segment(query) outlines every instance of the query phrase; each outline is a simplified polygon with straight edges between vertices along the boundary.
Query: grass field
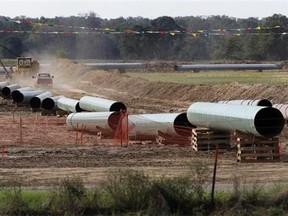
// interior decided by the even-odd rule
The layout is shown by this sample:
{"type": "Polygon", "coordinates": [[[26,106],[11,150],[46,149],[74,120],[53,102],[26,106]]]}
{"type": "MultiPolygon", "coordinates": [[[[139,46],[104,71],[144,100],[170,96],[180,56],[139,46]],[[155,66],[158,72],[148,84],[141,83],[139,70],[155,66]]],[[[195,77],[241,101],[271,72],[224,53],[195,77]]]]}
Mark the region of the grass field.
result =
{"type": "Polygon", "coordinates": [[[262,72],[252,71],[221,71],[215,72],[209,71],[203,72],[205,71],[197,73],[187,72],[167,72],[169,73],[162,72],[147,73],[135,72],[127,72],[127,75],[131,77],[143,78],[152,81],[172,82],[177,83],[198,85],[203,84],[213,85],[220,84],[224,84],[234,82],[250,84],[257,84],[259,83],[269,85],[282,85],[288,83],[288,73],[283,71],[266,71],[262,72]]]}

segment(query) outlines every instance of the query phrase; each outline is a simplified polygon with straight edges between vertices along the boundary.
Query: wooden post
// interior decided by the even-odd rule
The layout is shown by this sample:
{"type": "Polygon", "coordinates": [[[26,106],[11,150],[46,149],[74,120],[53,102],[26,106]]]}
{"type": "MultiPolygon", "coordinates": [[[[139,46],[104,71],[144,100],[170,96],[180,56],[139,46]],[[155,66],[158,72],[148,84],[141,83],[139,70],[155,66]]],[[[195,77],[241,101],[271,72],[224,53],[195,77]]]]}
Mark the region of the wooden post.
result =
{"type": "Polygon", "coordinates": [[[12,113],[13,121],[14,125],[16,123],[15,118],[15,109],[12,109],[12,113]]]}
{"type": "Polygon", "coordinates": [[[79,143],[78,142],[78,122],[77,124],[76,133],[75,144],[79,143]]]}
{"type": "Polygon", "coordinates": [[[215,189],[216,177],[217,168],[218,154],[218,144],[216,144],[215,149],[215,157],[214,166],[213,179],[212,184],[211,199],[211,206],[213,209],[215,204],[214,199],[214,193],[215,189]]]}
{"type": "Polygon", "coordinates": [[[128,118],[128,114],[126,110],[125,112],[125,116],[127,121],[126,124],[126,130],[127,138],[126,136],[127,142],[127,147],[129,144],[129,124],[128,126],[129,123],[128,118]]]}
{"type": "Polygon", "coordinates": [[[48,124],[48,120],[47,116],[45,118],[46,128],[47,130],[48,124]]]}
{"type": "Polygon", "coordinates": [[[23,138],[22,125],[22,119],[20,116],[20,143],[23,143],[23,138]]]}
{"type": "Polygon", "coordinates": [[[123,141],[122,143],[123,139],[123,129],[122,125],[123,121],[123,111],[121,111],[121,112],[120,116],[121,114],[120,120],[120,145],[122,148],[123,141]]]}
{"type": "Polygon", "coordinates": [[[38,112],[36,112],[35,115],[34,123],[33,134],[35,132],[37,124],[38,124],[38,112]]]}
{"type": "Polygon", "coordinates": [[[80,142],[81,146],[83,143],[83,137],[84,129],[84,125],[82,123],[81,131],[80,142]]]}

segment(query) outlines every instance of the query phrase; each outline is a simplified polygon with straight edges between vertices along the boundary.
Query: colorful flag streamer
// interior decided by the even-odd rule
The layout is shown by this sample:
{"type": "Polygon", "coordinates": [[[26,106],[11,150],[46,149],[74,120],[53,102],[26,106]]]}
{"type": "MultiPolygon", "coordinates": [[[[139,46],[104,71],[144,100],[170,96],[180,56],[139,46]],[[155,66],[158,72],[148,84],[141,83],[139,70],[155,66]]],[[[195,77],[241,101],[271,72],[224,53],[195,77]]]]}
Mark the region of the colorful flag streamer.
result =
{"type": "Polygon", "coordinates": [[[69,25],[67,26],[58,24],[44,23],[33,23],[31,20],[27,19],[13,21],[5,17],[1,17],[7,22],[12,22],[16,24],[18,29],[16,30],[4,28],[1,29],[1,24],[0,27],[0,33],[11,34],[49,34],[53,35],[57,34],[66,36],[75,35],[134,35],[143,35],[152,34],[162,36],[168,35],[172,37],[179,35],[190,35],[193,37],[226,36],[231,36],[254,35],[284,35],[288,34],[288,26],[281,26],[277,25],[272,27],[268,27],[258,26],[254,28],[230,29],[201,29],[193,31],[191,30],[187,30],[183,31],[175,30],[166,31],[154,30],[139,31],[131,29],[126,29],[122,31],[117,31],[113,29],[107,28],[91,28],[83,26],[73,26],[69,25]],[[22,30],[21,27],[26,27],[29,26],[31,30],[22,30]]]}

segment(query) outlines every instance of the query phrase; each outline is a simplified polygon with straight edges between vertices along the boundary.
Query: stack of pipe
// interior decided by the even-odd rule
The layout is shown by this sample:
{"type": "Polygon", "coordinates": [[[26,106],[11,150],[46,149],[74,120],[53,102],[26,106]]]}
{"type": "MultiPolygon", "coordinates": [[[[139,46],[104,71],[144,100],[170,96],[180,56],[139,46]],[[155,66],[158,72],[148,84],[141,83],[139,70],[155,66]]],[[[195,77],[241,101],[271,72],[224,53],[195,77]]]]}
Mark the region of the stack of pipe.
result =
{"type": "MultiPolygon", "coordinates": [[[[133,115],[129,115],[126,123],[129,136],[134,136],[138,139],[148,139],[152,138],[155,139],[158,135],[159,131],[169,136],[173,137],[178,136],[187,137],[191,136],[191,129],[196,127],[188,121],[186,113],[168,113],[162,114],[151,114],[133,115]]],[[[111,133],[116,130],[119,123],[120,117],[120,112],[84,112],[80,113],[73,113],[68,116],[66,123],[69,129],[75,129],[85,128],[85,130],[92,130],[96,131],[99,130],[106,133],[108,129],[111,133]]],[[[123,126],[125,123],[123,121],[123,126]]]]}
{"type": "Polygon", "coordinates": [[[49,111],[56,110],[57,108],[57,102],[59,99],[65,97],[61,95],[61,96],[48,97],[44,99],[43,100],[41,105],[41,109],[42,108],[45,110],[49,111]]]}
{"type": "Polygon", "coordinates": [[[80,112],[84,110],[80,108],[79,104],[79,100],[72,99],[70,98],[62,97],[57,100],[57,105],[56,103],[57,109],[58,109],[69,112],[73,113],[76,112],[80,112]]]}
{"type": "Polygon", "coordinates": [[[187,118],[186,113],[163,113],[159,114],[152,114],[130,115],[128,117],[129,133],[137,138],[138,137],[157,137],[159,131],[170,136],[182,136],[187,137],[191,136],[191,132],[192,128],[197,128],[192,124],[191,124],[187,118]]]}
{"type": "Polygon", "coordinates": [[[198,126],[206,127],[217,130],[229,131],[233,131],[237,130],[258,136],[266,137],[270,138],[276,136],[281,133],[285,123],[284,117],[279,110],[272,107],[252,106],[235,105],[227,104],[212,103],[202,102],[196,102],[189,107],[187,113],[187,117],[191,124],[198,126]]]}
{"type": "Polygon", "coordinates": [[[260,71],[265,70],[269,70],[282,69],[283,65],[281,64],[192,64],[190,65],[175,65],[174,68],[175,71],[193,71],[198,72],[202,70],[222,70],[220,71],[227,70],[256,70],[260,71]]]}
{"type": "Polygon", "coordinates": [[[13,97],[16,97],[14,96],[20,93],[21,92],[26,91],[30,91],[34,90],[30,87],[23,87],[16,89],[11,92],[11,96],[13,100],[13,97]]]}
{"type": "Polygon", "coordinates": [[[43,91],[41,90],[23,90],[21,91],[13,92],[14,94],[12,96],[12,100],[17,103],[20,104],[20,103],[23,104],[30,104],[30,100],[34,97],[43,93],[43,91]]]}
{"type": "Polygon", "coordinates": [[[9,82],[3,81],[5,82],[0,82],[0,92],[2,96],[2,89],[7,86],[10,85],[9,82]]]}
{"type": "Polygon", "coordinates": [[[114,133],[117,128],[120,118],[120,112],[80,112],[78,113],[72,113],[68,115],[66,120],[67,128],[70,130],[79,130],[84,129],[89,131],[102,132],[106,133],[107,134],[114,134],[114,133]]]}
{"type": "Polygon", "coordinates": [[[49,92],[43,92],[43,93],[38,95],[31,98],[30,103],[29,103],[31,108],[34,109],[40,109],[42,105],[43,100],[49,97],[52,97],[53,96],[52,92],[47,91],[49,92]]]}
{"type": "Polygon", "coordinates": [[[126,105],[121,102],[105,99],[97,97],[87,96],[83,96],[85,97],[80,98],[79,103],[80,108],[87,111],[96,112],[108,112],[119,111],[123,111],[127,110],[126,105]]]}
{"type": "Polygon", "coordinates": [[[22,87],[18,84],[12,84],[7,86],[4,87],[4,89],[3,87],[1,91],[3,96],[5,97],[3,98],[10,98],[12,91],[18,89],[22,87]]]}

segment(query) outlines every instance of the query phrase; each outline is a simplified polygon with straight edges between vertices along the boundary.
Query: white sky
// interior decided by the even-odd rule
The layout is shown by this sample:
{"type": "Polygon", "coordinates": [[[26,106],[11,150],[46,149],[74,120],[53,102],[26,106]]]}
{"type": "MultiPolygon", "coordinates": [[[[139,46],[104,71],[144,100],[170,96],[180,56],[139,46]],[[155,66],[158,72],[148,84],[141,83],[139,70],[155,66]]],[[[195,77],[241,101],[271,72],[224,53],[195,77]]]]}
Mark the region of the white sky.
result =
{"type": "Polygon", "coordinates": [[[91,12],[95,12],[100,18],[105,18],[134,17],[140,16],[146,18],[153,19],[162,16],[169,16],[173,17],[182,16],[199,16],[222,15],[226,15],[230,17],[241,18],[255,17],[260,19],[264,17],[272,16],[274,14],[281,14],[288,17],[288,0],[272,0],[268,1],[252,0],[201,0],[133,0],[80,0],[36,0],[32,1],[24,0],[0,0],[0,16],[7,16],[11,18],[23,15],[27,17],[35,18],[43,16],[47,18],[53,18],[56,16],[65,16],[63,17],[75,16],[91,12]]]}

